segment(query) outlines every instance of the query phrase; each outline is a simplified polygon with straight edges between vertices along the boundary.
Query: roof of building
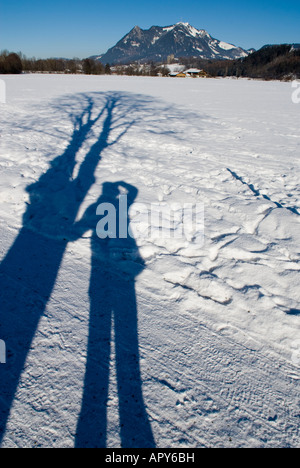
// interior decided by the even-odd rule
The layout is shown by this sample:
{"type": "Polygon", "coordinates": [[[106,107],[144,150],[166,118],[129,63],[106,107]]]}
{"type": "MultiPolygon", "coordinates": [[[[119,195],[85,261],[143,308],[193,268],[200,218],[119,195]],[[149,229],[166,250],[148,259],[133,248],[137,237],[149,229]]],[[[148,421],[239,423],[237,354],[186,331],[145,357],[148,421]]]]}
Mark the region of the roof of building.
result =
{"type": "Polygon", "coordinates": [[[201,73],[203,70],[198,69],[194,68],[192,68],[187,70],[183,73],[201,73]]]}

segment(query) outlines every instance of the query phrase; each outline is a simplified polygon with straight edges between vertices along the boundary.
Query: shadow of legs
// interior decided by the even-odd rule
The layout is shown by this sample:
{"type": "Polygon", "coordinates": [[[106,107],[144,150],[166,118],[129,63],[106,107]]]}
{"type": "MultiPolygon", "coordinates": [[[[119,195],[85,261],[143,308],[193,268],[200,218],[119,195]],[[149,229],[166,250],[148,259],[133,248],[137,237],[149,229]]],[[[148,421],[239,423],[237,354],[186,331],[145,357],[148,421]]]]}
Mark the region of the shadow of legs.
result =
{"type": "Polygon", "coordinates": [[[146,411],[142,393],[142,383],[140,369],[136,303],[134,282],[123,281],[108,273],[98,265],[94,265],[92,273],[90,290],[91,300],[88,352],[81,413],[79,418],[75,444],[77,448],[106,448],[107,436],[107,409],[109,378],[110,346],[112,326],[114,323],[115,336],[117,383],[119,401],[120,431],[122,447],[127,448],[135,448],[156,447],[146,411]]]}
{"type": "Polygon", "coordinates": [[[143,397],[138,335],[138,323],[135,285],[134,281],[127,282],[116,278],[114,286],[116,293],[112,295],[113,300],[115,335],[117,378],[118,386],[119,405],[121,442],[123,448],[154,448],[155,444],[143,397]]]}
{"type": "Polygon", "coordinates": [[[94,266],[91,277],[90,290],[91,301],[90,302],[90,319],[86,371],[84,383],[84,389],[80,416],[78,421],[75,444],[76,448],[106,448],[107,424],[107,408],[109,377],[109,367],[111,344],[111,327],[112,319],[107,287],[107,281],[105,277],[105,273],[99,266],[94,266]]]}

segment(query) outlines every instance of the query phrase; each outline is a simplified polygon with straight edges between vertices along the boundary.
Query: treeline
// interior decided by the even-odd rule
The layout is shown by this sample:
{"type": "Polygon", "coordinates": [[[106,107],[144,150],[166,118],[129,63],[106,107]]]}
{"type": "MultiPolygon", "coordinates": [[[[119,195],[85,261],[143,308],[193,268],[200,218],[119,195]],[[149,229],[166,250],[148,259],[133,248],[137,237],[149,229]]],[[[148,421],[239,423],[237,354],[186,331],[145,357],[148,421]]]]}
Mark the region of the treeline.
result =
{"type": "MultiPolygon", "coordinates": [[[[71,59],[55,58],[42,59],[28,58],[20,52],[18,54],[14,53],[9,53],[7,50],[0,53],[0,74],[13,74],[25,72],[26,73],[50,73],[73,74],[100,75],[111,74],[112,70],[109,64],[104,65],[98,60],[91,58],[87,58],[82,60],[78,58],[71,59]]],[[[113,73],[123,75],[158,76],[162,67],[153,63],[149,63],[142,66],[135,64],[124,66],[117,66],[113,68],[113,73]]],[[[168,74],[168,69],[164,69],[165,76],[168,74]]]]}
{"type": "Polygon", "coordinates": [[[7,52],[9,51],[2,51],[0,55],[0,74],[18,74],[22,73],[23,68],[22,66],[22,62],[18,54],[12,53],[7,52]]]}
{"type": "Polygon", "coordinates": [[[18,54],[14,53],[9,53],[7,50],[0,53],[0,74],[7,73],[12,74],[25,72],[26,73],[62,73],[67,74],[108,75],[112,73],[120,75],[137,76],[168,76],[169,71],[166,66],[152,62],[143,65],[137,63],[112,67],[108,64],[104,65],[98,60],[91,58],[87,58],[82,60],[78,58],[71,59],[55,58],[44,59],[28,58],[20,52],[18,54]]]}
{"type": "Polygon", "coordinates": [[[5,51],[0,52],[0,74],[18,74],[23,72],[28,73],[48,73],[93,74],[97,75],[106,74],[110,74],[111,72],[109,64],[104,65],[98,61],[90,59],[86,59],[82,60],[77,58],[72,59],[54,58],[44,59],[28,58],[20,52],[18,54],[5,51]]]}
{"type": "Polygon", "coordinates": [[[48,59],[39,59],[22,57],[23,71],[28,73],[32,72],[33,73],[75,73],[73,74],[79,73],[81,68],[80,65],[80,60],[69,60],[52,58],[48,59]]]}
{"type": "Polygon", "coordinates": [[[76,58],[71,60],[61,59],[29,59],[21,56],[23,71],[28,73],[32,72],[49,73],[66,73],[75,74],[98,75],[109,75],[113,73],[118,75],[139,76],[156,76],[161,75],[168,76],[169,71],[166,67],[152,63],[146,64],[131,64],[112,67],[108,64],[103,64],[98,60],[92,58],[88,58],[81,60],[76,58]]]}
{"type": "Polygon", "coordinates": [[[105,66],[101,64],[101,63],[91,59],[86,59],[82,60],[77,58],[72,59],[54,58],[44,59],[26,58],[25,56],[21,56],[21,59],[23,67],[23,71],[27,73],[53,73],[76,74],[101,75],[106,73],[110,73],[110,67],[108,64],[105,66]]]}
{"type": "Polygon", "coordinates": [[[266,46],[259,50],[242,59],[236,60],[208,61],[195,58],[181,58],[179,62],[189,67],[194,67],[203,69],[209,75],[213,77],[244,77],[271,80],[275,79],[279,80],[300,78],[300,46],[283,45],[277,46],[266,46]]]}

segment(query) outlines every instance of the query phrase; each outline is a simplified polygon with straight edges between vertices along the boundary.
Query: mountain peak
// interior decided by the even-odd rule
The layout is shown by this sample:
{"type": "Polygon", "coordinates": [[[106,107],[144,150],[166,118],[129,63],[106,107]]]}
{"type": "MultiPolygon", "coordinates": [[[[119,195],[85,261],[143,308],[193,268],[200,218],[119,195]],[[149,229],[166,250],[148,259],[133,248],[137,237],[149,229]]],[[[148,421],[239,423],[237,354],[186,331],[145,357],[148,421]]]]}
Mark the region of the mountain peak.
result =
{"type": "Polygon", "coordinates": [[[179,21],[181,22],[177,22],[176,25],[182,25],[188,27],[191,25],[187,22],[185,22],[179,21]]]}
{"type": "Polygon", "coordinates": [[[195,37],[199,36],[203,36],[205,35],[209,36],[209,35],[206,30],[202,29],[200,29],[200,30],[191,25],[190,23],[186,22],[179,22],[169,28],[175,29],[173,28],[181,28],[188,32],[191,35],[195,37]]]}

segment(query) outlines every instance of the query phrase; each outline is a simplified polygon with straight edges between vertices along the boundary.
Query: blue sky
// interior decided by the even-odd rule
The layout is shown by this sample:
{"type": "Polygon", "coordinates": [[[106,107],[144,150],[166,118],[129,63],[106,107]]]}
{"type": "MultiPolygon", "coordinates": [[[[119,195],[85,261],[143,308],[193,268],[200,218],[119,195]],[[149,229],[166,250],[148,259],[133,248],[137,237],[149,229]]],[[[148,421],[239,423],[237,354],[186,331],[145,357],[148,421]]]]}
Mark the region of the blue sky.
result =
{"type": "Polygon", "coordinates": [[[166,26],[181,21],[187,22],[200,29],[205,29],[213,36],[221,40],[246,48],[254,47],[259,48],[267,43],[300,43],[300,1],[278,0],[228,1],[174,0],[153,0],[146,2],[135,0],[113,0],[109,1],[93,0],[53,0],[46,2],[42,0],[0,0],[0,50],[21,51],[27,55],[43,58],[48,57],[84,57],[104,52],[136,25],[146,29],[153,25],[166,26]]]}

